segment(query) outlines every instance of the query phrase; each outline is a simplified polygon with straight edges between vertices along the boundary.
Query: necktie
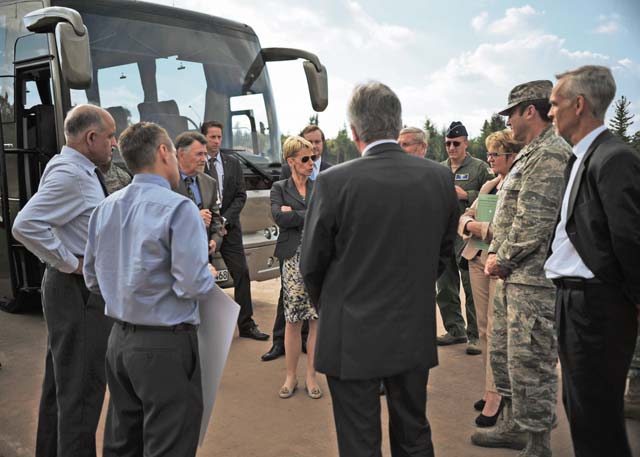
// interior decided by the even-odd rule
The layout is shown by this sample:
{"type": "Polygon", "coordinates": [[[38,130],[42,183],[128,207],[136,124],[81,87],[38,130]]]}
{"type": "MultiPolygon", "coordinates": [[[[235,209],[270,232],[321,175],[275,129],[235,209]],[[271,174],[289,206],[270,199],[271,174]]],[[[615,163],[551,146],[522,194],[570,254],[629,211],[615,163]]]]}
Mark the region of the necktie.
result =
{"type": "Polygon", "coordinates": [[[186,185],[187,193],[188,197],[199,207],[194,193],[191,186],[195,181],[196,180],[192,177],[188,176],[184,178],[184,181],[186,185]]]}
{"type": "Polygon", "coordinates": [[[96,174],[105,197],[106,197],[110,194],[109,193],[107,189],[103,173],[101,171],[97,166],[95,169],[96,174]]]}
{"type": "Polygon", "coordinates": [[[220,182],[216,166],[215,164],[216,160],[217,159],[213,158],[209,160],[210,164],[211,176],[216,180],[218,193],[218,198],[221,203],[222,199],[222,183],[220,182]]]}

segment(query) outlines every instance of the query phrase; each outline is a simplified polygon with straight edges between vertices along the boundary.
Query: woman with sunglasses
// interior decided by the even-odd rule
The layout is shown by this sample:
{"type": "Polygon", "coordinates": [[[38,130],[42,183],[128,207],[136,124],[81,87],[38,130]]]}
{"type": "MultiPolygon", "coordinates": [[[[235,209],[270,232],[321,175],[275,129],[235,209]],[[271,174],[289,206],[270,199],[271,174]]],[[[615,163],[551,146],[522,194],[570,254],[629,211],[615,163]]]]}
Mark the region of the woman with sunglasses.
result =
{"type": "MultiPolygon", "coordinates": [[[[480,339],[484,350],[488,347],[488,337],[492,329],[493,299],[498,279],[489,277],[484,274],[484,266],[487,256],[487,252],[476,247],[474,239],[490,244],[492,237],[491,222],[480,222],[476,220],[477,207],[479,198],[471,205],[460,218],[458,232],[467,242],[461,255],[468,260],[471,285],[477,316],[477,320],[480,339]]],[[[487,159],[497,177],[484,184],[480,190],[479,194],[497,194],[517,154],[524,145],[515,140],[510,130],[503,130],[490,134],[486,139],[487,159]]],[[[485,366],[485,393],[482,399],[474,404],[474,408],[482,413],[476,418],[477,427],[489,427],[495,425],[503,406],[502,398],[497,392],[489,359],[489,351],[486,351],[485,366]]]]}
{"type": "Polygon", "coordinates": [[[306,391],[309,397],[317,399],[323,395],[318,384],[314,367],[314,357],[318,314],[312,305],[303,283],[299,268],[300,250],[305,214],[314,183],[309,178],[313,171],[315,156],[310,142],[299,136],[288,137],[283,146],[283,156],[291,170],[291,177],[274,183],[271,190],[271,208],[273,217],[280,230],[274,254],[279,260],[282,267],[282,290],[285,321],[285,355],[287,372],[285,381],[279,392],[280,398],[289,398],[296,390],[298,383],[296,374],[298,361],[301,350],[301,330],[303,321],[309,321],[309,332],[307,340],[307,350],[306,391]]]}

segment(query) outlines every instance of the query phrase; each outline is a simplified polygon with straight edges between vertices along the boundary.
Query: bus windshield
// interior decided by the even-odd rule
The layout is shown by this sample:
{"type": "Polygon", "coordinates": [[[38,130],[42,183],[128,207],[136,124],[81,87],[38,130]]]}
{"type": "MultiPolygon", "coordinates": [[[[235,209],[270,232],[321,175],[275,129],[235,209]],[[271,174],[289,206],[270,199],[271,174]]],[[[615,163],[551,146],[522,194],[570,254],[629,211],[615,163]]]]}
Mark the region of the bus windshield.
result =
{"type": "Polygon", "coordinates": [[[204,120],[217,120],[225,125],[222,148],[235,150],[255,165],[262,168],[280,162],[280,139],[271,89],[266,67],[250,87],[243,87],[247,73],[255,59],[259,58],[260,46],[256,35],[246,32],[230,33],[223,27],[216,31],[215,23],[173,20],[174,26],[161,16],[145,15],[143,20],[122,11],[98,12],[77,7],[89,31],[92,61],[94,72],[93,85],[87,90],[70,90],[71,105],[88,102],[102,106],[112,114],[116,123],[118,135],[128,125],[140,121],[153,121],[165,127],[172,139],[185,130],[197,130],[204,120]]]}

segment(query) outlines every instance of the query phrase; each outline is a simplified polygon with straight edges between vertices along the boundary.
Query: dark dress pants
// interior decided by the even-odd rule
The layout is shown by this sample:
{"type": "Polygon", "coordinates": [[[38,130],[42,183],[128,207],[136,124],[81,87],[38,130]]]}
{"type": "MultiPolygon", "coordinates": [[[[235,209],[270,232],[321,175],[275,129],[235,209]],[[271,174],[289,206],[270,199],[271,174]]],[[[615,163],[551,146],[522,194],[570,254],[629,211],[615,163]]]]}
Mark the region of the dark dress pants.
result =
{"type": "Polygon", "coordinates": [[[89,292],[81,275],[63,273],[48,266],[42,281],[43,310],[48,332],[48,341],[44,377],[40,402],[36,443],[36,457],[57,457],[96,456],[95,434],[102,407],[106,385],[104,363],[108,336],[112,321],[104,315],[104,302],[100,296],[89,292]]]}
{"type": "MultiPolygon", "coordinates": [[[[284,310],[282,281],[281,285],[273,329],[273,345],[279,344],[284,346],[285,323],[284,310]]],[[[302,327],[302,341],[306,342],[308,335],[308,320],[304,320],[302,327]]],[[[282,279],[282,263],[285,259],[279,259],[280,267],[280,276],[282,279]]]]}
{"type": "Polygon", "coordinates": [[[461,256],[459,254],[464,247],[465,243],[462,238],[456,235],[455,242],[455,254],[448,259],[444,271],[438,279],[436,285],[437,292],[436,301],[441,314],[444,326],[448,333],[454,336],[466,336],[470,339],[478,340],[479,336],[476,313],[468,268],[460,267],[461,256]],[[462,315],[460,293],[460,284],[461,280],[465,292],[466,332],[465,327],[465,321],[462,315]]]}
{"type": "Polygon", "coordinates": [[[240,306],[240,310],[238,318],[238,327],[241,332],[250,330],[256,325],[252,318],[253,312],[250,285],[250,277],[242,240],[242,233],[239,226],[235,225],[228,228],[227,233],[224,238],[220,251],[224,261],[234,281],[234,299],[240,306]]]}
{"type": "Polygon", "coordinates": [[[576,457],[631,457],[623,414],[623,399],[627,374],[633,353],[638,324],[636,308],[620,289],[602,284],[582,284],[578,287],[557,284],[556,309],[559,355],[562,369],[563,401],[570,425],[572,439],[576,457]]]}
{"type": "Polygon", "coordinates": [[[110,400],[105,429],[103,457],[194,457],[196,453],[203,409],[202,391],[197,332],[195,327],[184,329],[151,329],[115,322],[109,340],[106,364],[107,379],[110,393],[110,400]]]}
{"type": "Polygon", "coordinates": [[[341,457],[381,457],[380,380],[384,383],[389,414],[389,430],[391,453],[393,457],[434,457],[430,426],[426,416],[428,369],[418,368],[400,374],[381,379],[357,380],[343,380],[327,375],[328,384],[331,393],[338,441],[339,453],[341,457]]]}

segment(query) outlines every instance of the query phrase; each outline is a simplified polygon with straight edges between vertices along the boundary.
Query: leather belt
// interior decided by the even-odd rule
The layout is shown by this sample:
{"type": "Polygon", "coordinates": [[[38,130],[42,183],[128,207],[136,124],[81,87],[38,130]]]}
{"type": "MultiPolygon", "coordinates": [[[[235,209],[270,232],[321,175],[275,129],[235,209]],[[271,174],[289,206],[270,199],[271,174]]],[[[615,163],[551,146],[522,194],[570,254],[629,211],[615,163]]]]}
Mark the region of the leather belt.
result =
{"type": "Polygon", "coordinates": [[[565,289],[572,289],[583,290],[588,287],[593,286],[605,286],[606,284],[596,278],[565,277],[551,279],[557,287],[565,289]]]}
{"type": "Polygon", "coordinates": [[[191,324],[187,323],[183,323],[170,326],[154,326],[148,325],[134,324],[116,319],[112,320],[123,329],[125,330],[129,329],[134,331],[140,330],[163,331],[186,331],[197,330],[198,326],[191,324]]]}

